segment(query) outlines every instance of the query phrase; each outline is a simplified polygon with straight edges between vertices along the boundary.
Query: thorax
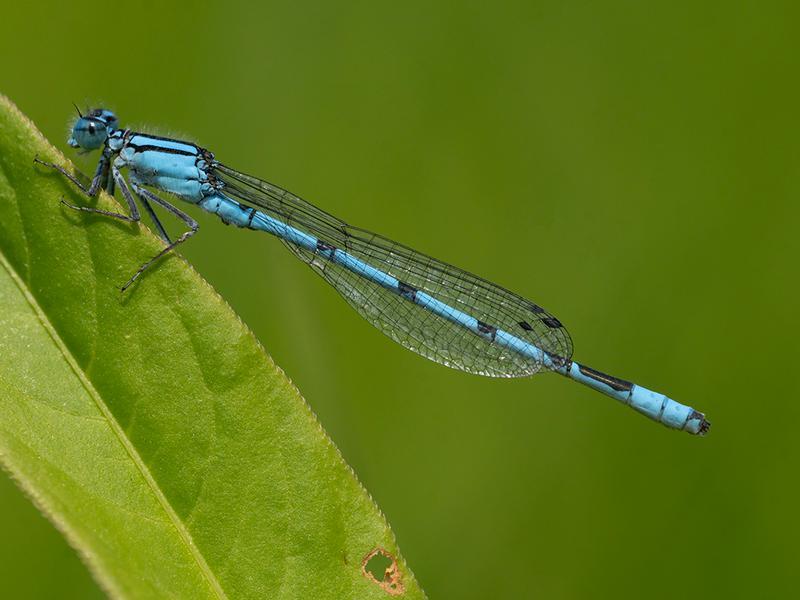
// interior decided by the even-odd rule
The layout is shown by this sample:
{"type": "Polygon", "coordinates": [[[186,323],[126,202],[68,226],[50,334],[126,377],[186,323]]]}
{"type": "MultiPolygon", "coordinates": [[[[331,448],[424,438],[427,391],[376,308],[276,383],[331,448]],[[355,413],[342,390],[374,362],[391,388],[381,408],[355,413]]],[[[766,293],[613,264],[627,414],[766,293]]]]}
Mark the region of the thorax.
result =
{"type": "Polygon", "coordinates": [[[211,152],[192,143],[127,130],[123,132],[114,132],[108,141],[108,148],[118,155],[114,165],[128,168],[131,180],[138,184],[152,187],[174,194],[187,201],[197,203],[218,188],[219,184],[212,174],[214,157],[211,152]]]}

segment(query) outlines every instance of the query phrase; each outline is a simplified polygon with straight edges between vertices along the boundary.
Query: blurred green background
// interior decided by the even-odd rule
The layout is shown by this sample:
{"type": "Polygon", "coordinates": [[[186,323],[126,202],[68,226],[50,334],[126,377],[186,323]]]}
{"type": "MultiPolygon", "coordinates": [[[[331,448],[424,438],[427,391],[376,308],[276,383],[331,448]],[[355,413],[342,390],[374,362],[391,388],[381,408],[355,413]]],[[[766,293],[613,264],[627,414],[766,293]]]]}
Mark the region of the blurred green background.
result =
{"type": "MultiPolygon", "coordinates": [[[[776,598],[797,593],[798,471],[797,280],[800,168],[798,6],[792,2],[335,2],[229,2],[173,6],[155,2],[38,2],[5,7],[0,28],[0,87],[63,150],[72,106],[102,103],[117,110],[124,124],[186,137],[209,147],[226,163],[283,185],[341,217],[485,276],[546,306],[568,326],[581,360],[705,410],[715,427],[705,440],[667,430],[580,386],[553,375],[511,381],[482,379],[442,368],[394,345],[358,317],[323,281],[269,236],[236,230],[200,214],[201,234],[186,246],[185,255],[235,308],[298,387],[392,524],[408,562],[431,598],[776,598]]],[[[90,598],[100,594],[73,551],[5,477],[0,484],[0,576],[8,598],[90,598]]],[[[88,174],[95,156],[77,162],[88,174]]]]}

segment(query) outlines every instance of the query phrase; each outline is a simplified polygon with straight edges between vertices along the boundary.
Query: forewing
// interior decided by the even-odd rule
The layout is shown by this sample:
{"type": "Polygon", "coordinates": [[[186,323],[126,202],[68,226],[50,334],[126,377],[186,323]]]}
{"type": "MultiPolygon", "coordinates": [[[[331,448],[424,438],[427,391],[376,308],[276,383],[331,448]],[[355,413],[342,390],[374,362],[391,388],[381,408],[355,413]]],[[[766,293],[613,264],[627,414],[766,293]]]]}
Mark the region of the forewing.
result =
{"type": "MultiPolygon", "coordinates": [[[[566,330],[555,317],[537,305],[499,286],[379,235],[349,225],[285,190],[271,184],[217,164],[217,175],[225,184],[225,192],[281,221],[341,250],[448,305],[477,319],[484,324],[507,332],[540,348],[555,357],[569,359],[572,354],[571,340],[566,330]]],[[[360,276],[317,253],[282,240],[300,259],[307,263],[327,281],[369,322],[401,345],[434,361],[471,373],[499,377],[530,376],[543,367],[540,362],[513,351],[425,309],[393,291],[360,276]]]]}

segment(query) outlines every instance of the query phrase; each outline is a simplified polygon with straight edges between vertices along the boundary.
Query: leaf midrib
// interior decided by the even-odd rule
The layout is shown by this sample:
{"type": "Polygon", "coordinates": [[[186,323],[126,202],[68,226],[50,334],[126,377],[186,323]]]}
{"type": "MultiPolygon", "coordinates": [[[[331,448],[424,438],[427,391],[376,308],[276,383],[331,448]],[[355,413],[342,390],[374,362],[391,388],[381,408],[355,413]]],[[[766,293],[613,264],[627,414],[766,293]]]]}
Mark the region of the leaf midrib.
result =
{"type": "Polygon", "coordinates": [[[0,251],[0,263],[9,275],[75,375],[91,398],[140,473],[151,492],[175,528],[181,540],[196,563],[200,571],[217,597],[227,600],[227,596],[212,570],[194,543],[192,536],[169,502],[139,454],[116,419],[108,408],[84,371],[80,367],[36,300],[3,253],[0,251]]]}

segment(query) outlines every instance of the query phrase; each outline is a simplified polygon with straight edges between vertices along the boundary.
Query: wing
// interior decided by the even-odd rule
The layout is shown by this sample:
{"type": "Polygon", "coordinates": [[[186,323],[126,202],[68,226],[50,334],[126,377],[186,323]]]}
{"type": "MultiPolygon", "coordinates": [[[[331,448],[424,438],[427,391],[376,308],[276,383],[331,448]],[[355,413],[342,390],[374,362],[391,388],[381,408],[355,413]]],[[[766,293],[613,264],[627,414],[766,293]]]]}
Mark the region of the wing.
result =
{"type": "MultiPolygon", "coordinates": [[[[225,185],[224,192],[284,223],[313,236],[319,241],[343,250],[375,268],[492,327],[504,330],[558,358],[569,359],[572,355],[572,344],[568,332],[555,317],[534,303],[490,282],[374,233],[349,225],[285,190],[269,183],[217,163],[213,166],[215,174],[225,185]]],[[[436,362],[475,374],[498,377],[516,377],[533,375],[543,367],[540,362],[494,343],[490,338],[479,335],[432,312],[400,295],[329,260],[322,255],[282,239],[286,246],[330,283],[365,319],[401,345],[436,362]]]]}

